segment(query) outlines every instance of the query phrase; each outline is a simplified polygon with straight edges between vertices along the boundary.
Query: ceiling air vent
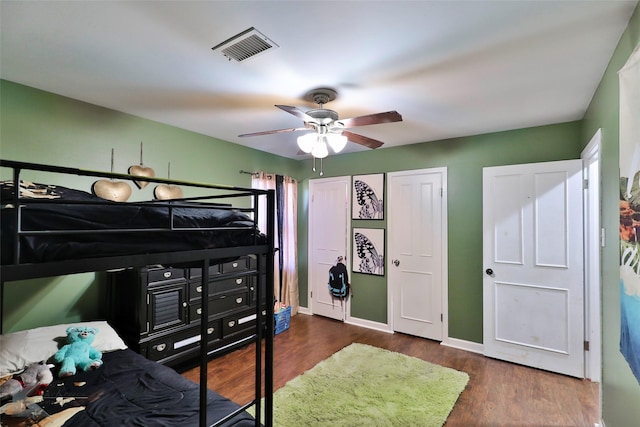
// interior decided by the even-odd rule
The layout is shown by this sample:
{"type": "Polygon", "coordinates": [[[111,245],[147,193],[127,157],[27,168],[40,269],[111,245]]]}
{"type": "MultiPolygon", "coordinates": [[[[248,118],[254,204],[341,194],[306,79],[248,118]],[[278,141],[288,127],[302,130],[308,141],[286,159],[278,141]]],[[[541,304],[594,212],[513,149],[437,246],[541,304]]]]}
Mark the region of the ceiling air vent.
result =
{"type": "Polygon", "coordinates": [[[240,33],[213,47],[212,50],[221,52],[229,60],[233,59],[239,62],[256,56],[270,50],[279,47],[274,42],[254,28],[252,27],[247,30],[240,33]]]}

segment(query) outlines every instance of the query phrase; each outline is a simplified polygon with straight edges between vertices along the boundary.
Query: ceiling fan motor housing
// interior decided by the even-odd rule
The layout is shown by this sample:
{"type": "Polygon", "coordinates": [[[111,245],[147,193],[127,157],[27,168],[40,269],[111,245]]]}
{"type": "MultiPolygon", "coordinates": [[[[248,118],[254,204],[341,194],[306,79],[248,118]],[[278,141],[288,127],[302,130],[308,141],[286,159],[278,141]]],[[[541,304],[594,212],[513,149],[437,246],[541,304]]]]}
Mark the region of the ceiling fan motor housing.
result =
{"type": "Polygon", "coordinates": [[[315,123],[321,127],[328,125],[338,120],[338,113],[332,110],[326,109],[314,109],[306,112],[307,115],[315,119],[315,123]]]}
{"type": "Polygon", "coordinates": [[[311,90],[304,95],[304,100],[315,103],[322,107],[322,105],[332,101],[337,98],[337,93],[334,89],[326,88],[319,88],[311,90]]]}

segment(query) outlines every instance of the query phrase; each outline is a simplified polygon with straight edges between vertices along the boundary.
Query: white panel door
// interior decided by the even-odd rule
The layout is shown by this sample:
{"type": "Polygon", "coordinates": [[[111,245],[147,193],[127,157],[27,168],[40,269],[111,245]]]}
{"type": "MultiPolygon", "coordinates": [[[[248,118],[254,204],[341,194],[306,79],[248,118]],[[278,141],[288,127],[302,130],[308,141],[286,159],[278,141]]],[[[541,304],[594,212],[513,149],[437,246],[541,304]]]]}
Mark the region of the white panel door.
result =
{"type": "Polygon", "coordinates": [[[413,335],[436,340],[443,340],[443,311],[445,257],[446,215],[443,215],[446,178],[446,168],[388,173],[388,203],[387,207],[388,221],[388,282],[391,307],[393,330],[413,335]]]}
{"type": "Polygon", "coordinates": [[[484,351],[487,356],[577,377],[584,377],[584,317],[582,170],[582,160],[564,161],[485,168],[483,172],[483,254],[485,271],[483,285],[483,317],[484,351]]]}
{"type": "Polygon", "coordinates": [[[309,187],[309,284],[311,308],[312,313],[344,321],[349,309],[338,299],[332,298],[328,288],[328,282],[329,270],[340,255],[346,258],[348,253],[350,207],[350,177],[331,178],[310,180],[309,187]]]}

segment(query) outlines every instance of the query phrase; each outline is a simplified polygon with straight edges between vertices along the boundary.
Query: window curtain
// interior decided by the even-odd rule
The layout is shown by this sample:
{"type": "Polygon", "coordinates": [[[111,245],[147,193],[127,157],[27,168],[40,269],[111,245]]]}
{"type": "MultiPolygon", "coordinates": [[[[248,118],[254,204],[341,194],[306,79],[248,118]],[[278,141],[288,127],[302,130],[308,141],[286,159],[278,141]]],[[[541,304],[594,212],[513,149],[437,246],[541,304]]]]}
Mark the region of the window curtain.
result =
{"type": "Polygon", "coordinates": [[[258,226],[267,233],[274,233],[274,241],[277,248],[274,261],[274,294],[278,300],[292,308],[292,315],[297,313],[299,305],[299,299],[297,265],[297,181],[290,177],[262,172],[252,174],[252,188],[276,191],[276,219],[273,230],[267,230],[266,221],[266,201],[264,197],[260,198],[258,226]]]}

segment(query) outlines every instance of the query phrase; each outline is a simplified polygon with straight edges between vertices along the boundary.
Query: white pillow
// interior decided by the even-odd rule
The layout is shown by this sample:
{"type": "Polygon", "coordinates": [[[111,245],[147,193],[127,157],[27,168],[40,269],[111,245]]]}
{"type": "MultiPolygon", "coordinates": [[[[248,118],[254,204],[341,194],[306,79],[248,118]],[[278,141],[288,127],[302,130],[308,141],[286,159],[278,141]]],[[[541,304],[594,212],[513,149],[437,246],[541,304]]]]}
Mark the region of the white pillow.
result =
{"type": "Polygon", "coordinates": [[[20,371],[27,365],[31,363],[48,360],[59,348],[59,342],[65,342],[66,330],[69,326],[83,326],[97,328],[98,332],[91,346],[102,352],[106,352],[115,350],[126,349],[126,345],[113,328],[105,321],[94,321],[92,322],[80,322],[43,327],[1,335],[0,336],[0,376],[20,371]]]}

